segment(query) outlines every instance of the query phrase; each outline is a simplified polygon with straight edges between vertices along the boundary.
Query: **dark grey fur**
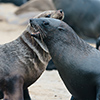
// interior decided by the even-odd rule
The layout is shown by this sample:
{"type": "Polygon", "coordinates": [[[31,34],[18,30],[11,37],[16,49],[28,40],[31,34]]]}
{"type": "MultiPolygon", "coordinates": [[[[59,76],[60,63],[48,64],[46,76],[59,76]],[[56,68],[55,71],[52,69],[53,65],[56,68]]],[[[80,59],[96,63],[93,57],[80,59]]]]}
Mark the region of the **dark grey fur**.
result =
{"type": "Polygon", "coordinates": [[[38,31],[40,31],[41,32],[38,34],[35,34],[32,36],[36,35],[37,37],[37,39],[39,39],[38,35],[40,34],[46,44],[51,56],[53,61],[56,66],[63,81],[65,85],[68,89],[69,91],[72,95],[73,96],[71,100],[100,100],[100,51],[97,50],[91,46],[83,40],[76,35],[76,34],[71,27],[70,27],[65,23],[59,20],[50,18],[41,18],[39,19],[31,19],[31,25],[33,25],[37,27],[39,26],[38,31]],[[42,34],[41,31],[41,27],[42,29],[42,34]]]}

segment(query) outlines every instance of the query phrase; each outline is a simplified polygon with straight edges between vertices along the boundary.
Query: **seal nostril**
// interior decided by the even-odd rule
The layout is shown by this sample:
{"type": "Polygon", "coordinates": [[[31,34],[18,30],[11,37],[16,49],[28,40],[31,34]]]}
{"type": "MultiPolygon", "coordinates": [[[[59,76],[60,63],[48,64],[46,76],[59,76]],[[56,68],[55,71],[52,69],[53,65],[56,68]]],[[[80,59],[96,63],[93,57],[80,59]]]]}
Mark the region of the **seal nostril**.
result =
{"type": "Polygon", "coordinates": [[[60,10],[60,14],[61,13],[64,11],[60,10]]]}

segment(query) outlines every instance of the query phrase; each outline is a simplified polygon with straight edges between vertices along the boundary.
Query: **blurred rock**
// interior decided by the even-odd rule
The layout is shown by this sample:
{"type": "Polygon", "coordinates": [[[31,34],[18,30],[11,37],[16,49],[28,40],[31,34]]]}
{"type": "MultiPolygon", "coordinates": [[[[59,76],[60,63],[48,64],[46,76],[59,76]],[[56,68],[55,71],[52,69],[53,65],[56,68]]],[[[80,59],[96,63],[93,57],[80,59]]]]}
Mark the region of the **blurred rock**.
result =
{"type": "Polygon", "coordinates": [[[12,3],[16,5],[16,6],[20,6],[30,0],[0,0],[1,3],[12,3]]]}
{"type": "Polygon", "coordinates": [[[0,22],[3,21],[7,22],[7,20],[12,19],[13,19],[13,17],[15,14],[14,13],[18,8],[19,7],[12,4],[13,3],[9,3],[7,4],[1,3],[0,6],[0,22]],[[5,10],[5,8],[6,8],[6,9],[5,10]]]}
{"type": "Polygon", "coordinates": [[[32,0],[28,2],[20,7],[19,8],[19,9],[15,11],[15,14],[13,14],[13,21],[12,19],[8,20],[8,22],[13,24],[13,23],[22,25],[26,25],[28,23],[28,19],[34,17],[34,16],[39,14],[40,13],[44,11],[51,10],[55,10],[55,8],[52,2],[52,0],[32,0]]]}
{"type": "Polygon", "coordinates": [[[33,12],[29,12],[22,14],[17,15],[13,13],[14,14],[9,14],[6,18],[7,22],[11,24],[20,25],[27,25],[30,18],[32,18],[37,15],[41,13],[40,11],[36,11],[38,12],[35,11],[33,12]]]}
{"type": "Polygon", "coordinates": [[[55,10],[55,8],[52,2],[52,0],[32,0],[28,2],[20,7],[15,13],[17,15],[29,12],[40,11],[53,10],[55,10]]]}
{"type": "Polygon", "coordinates": [[[83,37],[85,36],[93,38],[97,38],[100,34],[100,0],[53,0],[54,3],[57,9],[63,9],[64,13],[65,13],[65,17],[64,21],[70,25],[77,33],[79,35],[83,37]]]}

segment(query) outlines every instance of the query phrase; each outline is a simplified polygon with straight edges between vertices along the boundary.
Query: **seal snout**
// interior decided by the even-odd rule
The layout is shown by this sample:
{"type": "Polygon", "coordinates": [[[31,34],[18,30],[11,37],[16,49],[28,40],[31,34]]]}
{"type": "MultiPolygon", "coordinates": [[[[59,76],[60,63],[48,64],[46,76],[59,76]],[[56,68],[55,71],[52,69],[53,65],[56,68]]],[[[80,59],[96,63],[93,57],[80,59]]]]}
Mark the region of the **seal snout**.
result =
{"type": "Polygon", "coordinates": [[[62,9],[61,9],[57,11],[59,16],[58,17],[59,20],[63,20],[64,18],[64,13],[62,9]]]}
{"type": "Polygon", "coordinates": [[[37,24],[35,19],[31,19],[29,20],[31,27],[31,36],[35,37],[39,37],[40,32],[41,32],[38,25],[37,24]]]}

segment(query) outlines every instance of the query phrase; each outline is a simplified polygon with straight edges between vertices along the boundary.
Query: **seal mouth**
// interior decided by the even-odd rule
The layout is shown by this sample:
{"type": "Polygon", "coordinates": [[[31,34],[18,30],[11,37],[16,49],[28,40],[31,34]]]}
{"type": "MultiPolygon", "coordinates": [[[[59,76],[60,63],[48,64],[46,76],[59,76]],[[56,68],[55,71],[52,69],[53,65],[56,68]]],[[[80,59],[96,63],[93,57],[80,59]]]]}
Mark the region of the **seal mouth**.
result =
{"type": "Polygon", "coordinates": [[[31,34],[32,36],[36,36],[36,35],[40,34],[40,31],[37,25],[32,23],[30,23],[31,28],[30,26],[31,30],[31,34]]]}
{"type": "Polygon", "coordinates": [[[31,36],[36,37],[36,38],[40,36],[39,35],[41,32],[40,28],[39,30],[39,25],[35,24],[35,21],[33,24],[33,21],[32,23],[30,19],[30,26],[31,32],[31,36]]]}
{"type": "Polygon", "coordinates": [[[42,42],[43,40],[43,38],[46,37],[45,30],[42,29],[38,24],[39,23],[37,23],[31,19],[30,20],[30,24],[31,36],[34,36],[32,37],[37,38],[41,40],[42,42]]]}

